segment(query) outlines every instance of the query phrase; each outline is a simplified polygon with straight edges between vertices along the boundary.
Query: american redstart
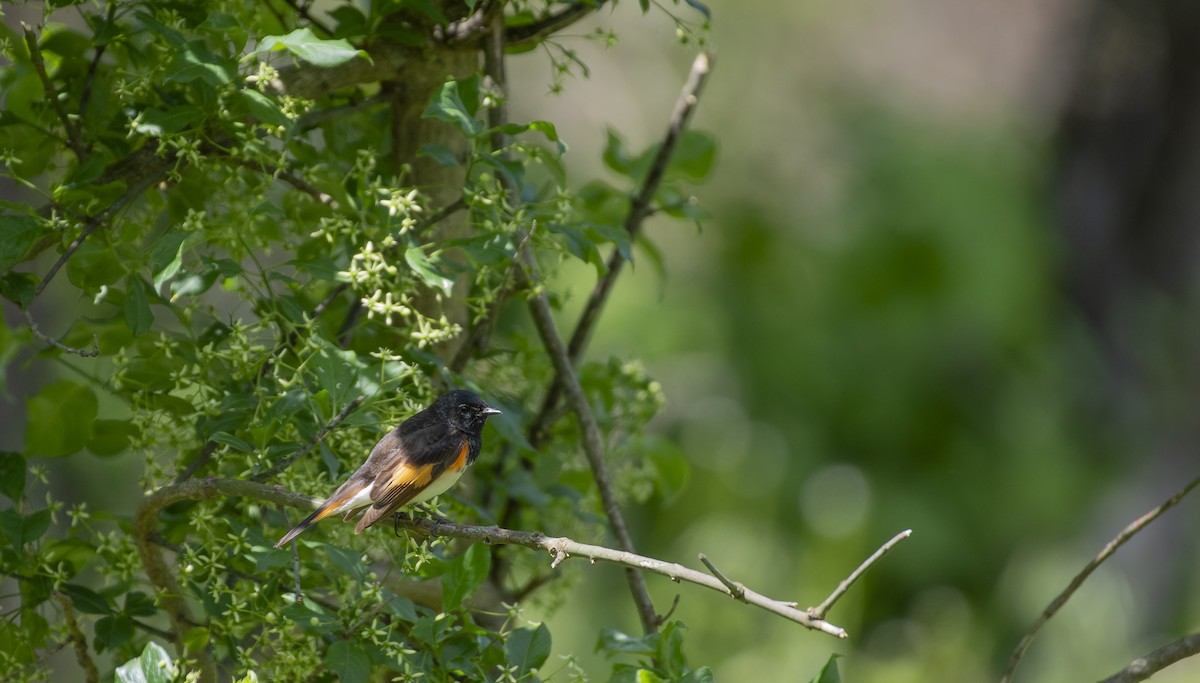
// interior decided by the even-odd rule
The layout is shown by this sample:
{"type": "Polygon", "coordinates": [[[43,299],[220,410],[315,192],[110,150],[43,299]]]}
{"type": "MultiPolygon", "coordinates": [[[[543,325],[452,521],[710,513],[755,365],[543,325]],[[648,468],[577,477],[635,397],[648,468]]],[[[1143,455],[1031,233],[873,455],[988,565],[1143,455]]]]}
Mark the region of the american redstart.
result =
{"type": "Polygon", "coordinates": [[[324,517],[344,513],[347,521],[362,507],[370,506],[359,520],[355,528],[356,535],[402,506],[424,502],[446,491],[460,478],[464,470],[474,462],[481,449],[482,430],[488,417],[501,412],[490,407],[476,394],[464,390],[454,390],[441,395],[428,407],[401,423],[378,442],[363,465],[314,512],[281,538],[274,546],[278,549],[324,517]]]}

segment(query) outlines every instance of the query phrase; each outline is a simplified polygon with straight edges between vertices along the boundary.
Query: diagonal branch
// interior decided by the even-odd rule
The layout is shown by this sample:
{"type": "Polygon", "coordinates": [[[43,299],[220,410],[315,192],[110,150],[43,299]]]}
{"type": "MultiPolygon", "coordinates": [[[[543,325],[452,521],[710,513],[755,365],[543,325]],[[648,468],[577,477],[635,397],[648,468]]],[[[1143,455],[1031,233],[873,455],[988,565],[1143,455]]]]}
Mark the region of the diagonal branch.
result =
{"type": "MultiPolygon", "coordinates": [[[[528,303],[538,333],[566,392],[567,402],[578,419],[583,436],[583,447],[601,498],[602,506],[618,544],[624,552],[634,553],[634,545],[625,522],[604,457],[604,449],[601,434],[590,405],[577,377],[553,318],[549,304],[544,294],[536,288],[540,279],[535,258],[526,246],[521,253],[526,268],[517,271],[527,290],[534,292],[528,303]]],[[[657,632],[658,619],[642,575],[635,565],[627,565],[626,576],[646,634],[657,632]]]]}
{"type": "Polygon", "coordinates": [[[86,155],[79,138],[79,127],[68,114],[59,98],[59,94],[49,77],[39,44],[37,35],[30,26],[21,22],[25,43],[29,52],[31,61],[44,89],[45,96],[61,122],[65,132],[67,144],[75,155],[77,161],[82,161],[86,155]]]}
{"type": "MultiPolygon", "coordinates": [[[[775,600],[743,586],[743,595],[737,595],[718,579],[703,572],[677,564],[616,549],[577,542],[569,538],[491,526],[461,525],[444,521],[398,515],[396,527],[424,535],[459,539],[496,545],[515,545],[550,553],[553,567],[572,557],[608,562],[659,574],[676,581],[682,581],[708,588],[781,616],[809,628],[842,638],[847,635],[844,629],[815,617],[789,603],[775,600]]],[[[177,628],[190,626],[190,620],[174,577],[163,561],[154,540],[153,527],[159,513],[167,506],[180,501],[233,497],[244,497],[305,510],[316,509],[322,501],[275,486],[237,479],[204,478],[168,485],[148,496],[136,513],[134,525],[135,540],[151,581],[159,588],[161,593],[178,599],[178,605],[162,600],[164,608],[183,610],[185,616],[179,622],[172,616],[177,638],[183,633],[177,628]]]]}
{"type": "MultiPolygon", "coordinates": [[[[661,183],[672,154],[695,107],[711,68],[711,56],[701,51],[694,60],[689,78],[683,87],[670,119],[666,134],[640,189],[633,199],[623,227],[632,241],[638,234],[644,221],[649,214],[652,201],[661,183]]],[[[601,312],[625,263],[625,259],[615,247],[607,262],[606,272],[591,292],[568,345],[568,352],[572,365],[578,364],[601,312]]],[[[561,377],[556,379],[544,397],[540,411],[532,423],[528,435],[530,443],[537,447],[543,440],[562,390],[561,377]]]]}
{"type": "Polygon", "coordinates": [[[90,235],[111,217],[163,179],[171,167],[166,163],[160,161],[156,164],[151,164],[144,169],[144,174],[132,179],[126,191],[102,211],[98,213],[89,220],[80,234],[67,248],[52,266],[34,290],[34,297],[38,297],[61,268],[90,235]]]}
{"type": "Polygon", "coordinates": [[[912,530],[908,529],[897,534],[881,546],[849,575],[846,579],[840,582],[838,586],[820,605],[810,610],[810,614],[819,618],[824,618],[833,606],[863,574],[896,545],[912,535],[912,530]]]}
{"type": "Polygon", "coordinates": [[[1101,683],[1133,683],[1147,679],[1159,671],[1185,658],[1200,654],[1200,633],[1190,635],[1159,648],[1145,656],[1135,659],[1121,671],[1105,679],[1101,683]]]}
{"type": "Polygon", "coordinates": [[[277,475],[285,470],[323,441],[325,437],[359,407],[365,399],[365,395],[360,395],[351,401],[334,417],[317,431],[305,446],[290,456],[281,460],[268,470],[253,477],[253,481],[265,481],[277,475]]]}
{"type": "Polygon", "coordinates": [[[545,17],[538,21],[525,25],[509,27],[506,31],[506,43],[511,46],[520,46],[538,43],[545,38],[570,26],[597,10],[604,5],[606,0],[596,0],[592,2],[579,2],[559,12],[545,17]]]}
{"type": "Polygon", "coordinates": [[[1011,654],[1000,683],[1010,683],[1018,665],[1039,631],[1065,604],[1091,574],[1126,542],[1168,510],[1176,505],[1200,484],[1200,475],[1187,484],[1172,497],[1129,524],[1116,536],[1074,577],[1070,583],[1045,609],[1042,614],[1027,631],[1011,654]]]}

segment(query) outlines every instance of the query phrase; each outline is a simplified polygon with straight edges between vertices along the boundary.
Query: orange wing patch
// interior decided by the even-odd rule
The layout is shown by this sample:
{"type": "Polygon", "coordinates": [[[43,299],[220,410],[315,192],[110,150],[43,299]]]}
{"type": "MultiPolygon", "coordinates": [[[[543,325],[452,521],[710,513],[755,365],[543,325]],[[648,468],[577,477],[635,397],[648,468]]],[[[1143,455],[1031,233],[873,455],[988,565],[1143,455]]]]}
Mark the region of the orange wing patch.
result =
{"type": "Polygon", "coordinates": [[[432,478],[433,464],[417,467],[413,467],[407,464],[401,464],[388,482],[386,488],[386,493],[381,500],[391,495],[393,491],[411,488],[421,489],[428,485],[432,478]]]}

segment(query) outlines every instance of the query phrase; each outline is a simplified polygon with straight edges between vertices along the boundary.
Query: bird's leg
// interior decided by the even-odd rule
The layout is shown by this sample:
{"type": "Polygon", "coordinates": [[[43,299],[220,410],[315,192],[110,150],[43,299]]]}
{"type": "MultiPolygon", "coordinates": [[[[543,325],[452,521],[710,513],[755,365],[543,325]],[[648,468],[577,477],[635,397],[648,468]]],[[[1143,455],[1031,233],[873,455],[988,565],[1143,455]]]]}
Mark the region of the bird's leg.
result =
{"type": "Polygon", "coordinates": [[[397,511],[393,513],[394,533],[398,538],[401,534],[399,527],[399,522],[403,519],[408,519],[409,515],[405,512],[397,511]]]}
{"type": "Polygon", "coordinates": [[[434,522],[434,526],[431,532],[436,535],[441,525],[446,524],[451,524],[452,521],[440,515],[435,511],[422,503],[419,503],[414,506],[429,516],[434,522]]]}

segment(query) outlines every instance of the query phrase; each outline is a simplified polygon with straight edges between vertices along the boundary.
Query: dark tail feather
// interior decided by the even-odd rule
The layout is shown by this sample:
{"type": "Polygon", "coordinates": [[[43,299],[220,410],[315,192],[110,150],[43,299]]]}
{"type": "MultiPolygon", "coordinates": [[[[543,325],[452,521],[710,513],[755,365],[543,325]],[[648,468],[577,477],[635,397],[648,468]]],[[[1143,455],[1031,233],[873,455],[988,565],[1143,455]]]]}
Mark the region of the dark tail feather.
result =
{"type": "Polygon", "coordinates": [[[275,544],[274,548],[281,548],[300,534],[325,517],[333,513],[336,505],[343,501],[331,501],[322,506],[311,514],[286,534],[275,544]]]}

